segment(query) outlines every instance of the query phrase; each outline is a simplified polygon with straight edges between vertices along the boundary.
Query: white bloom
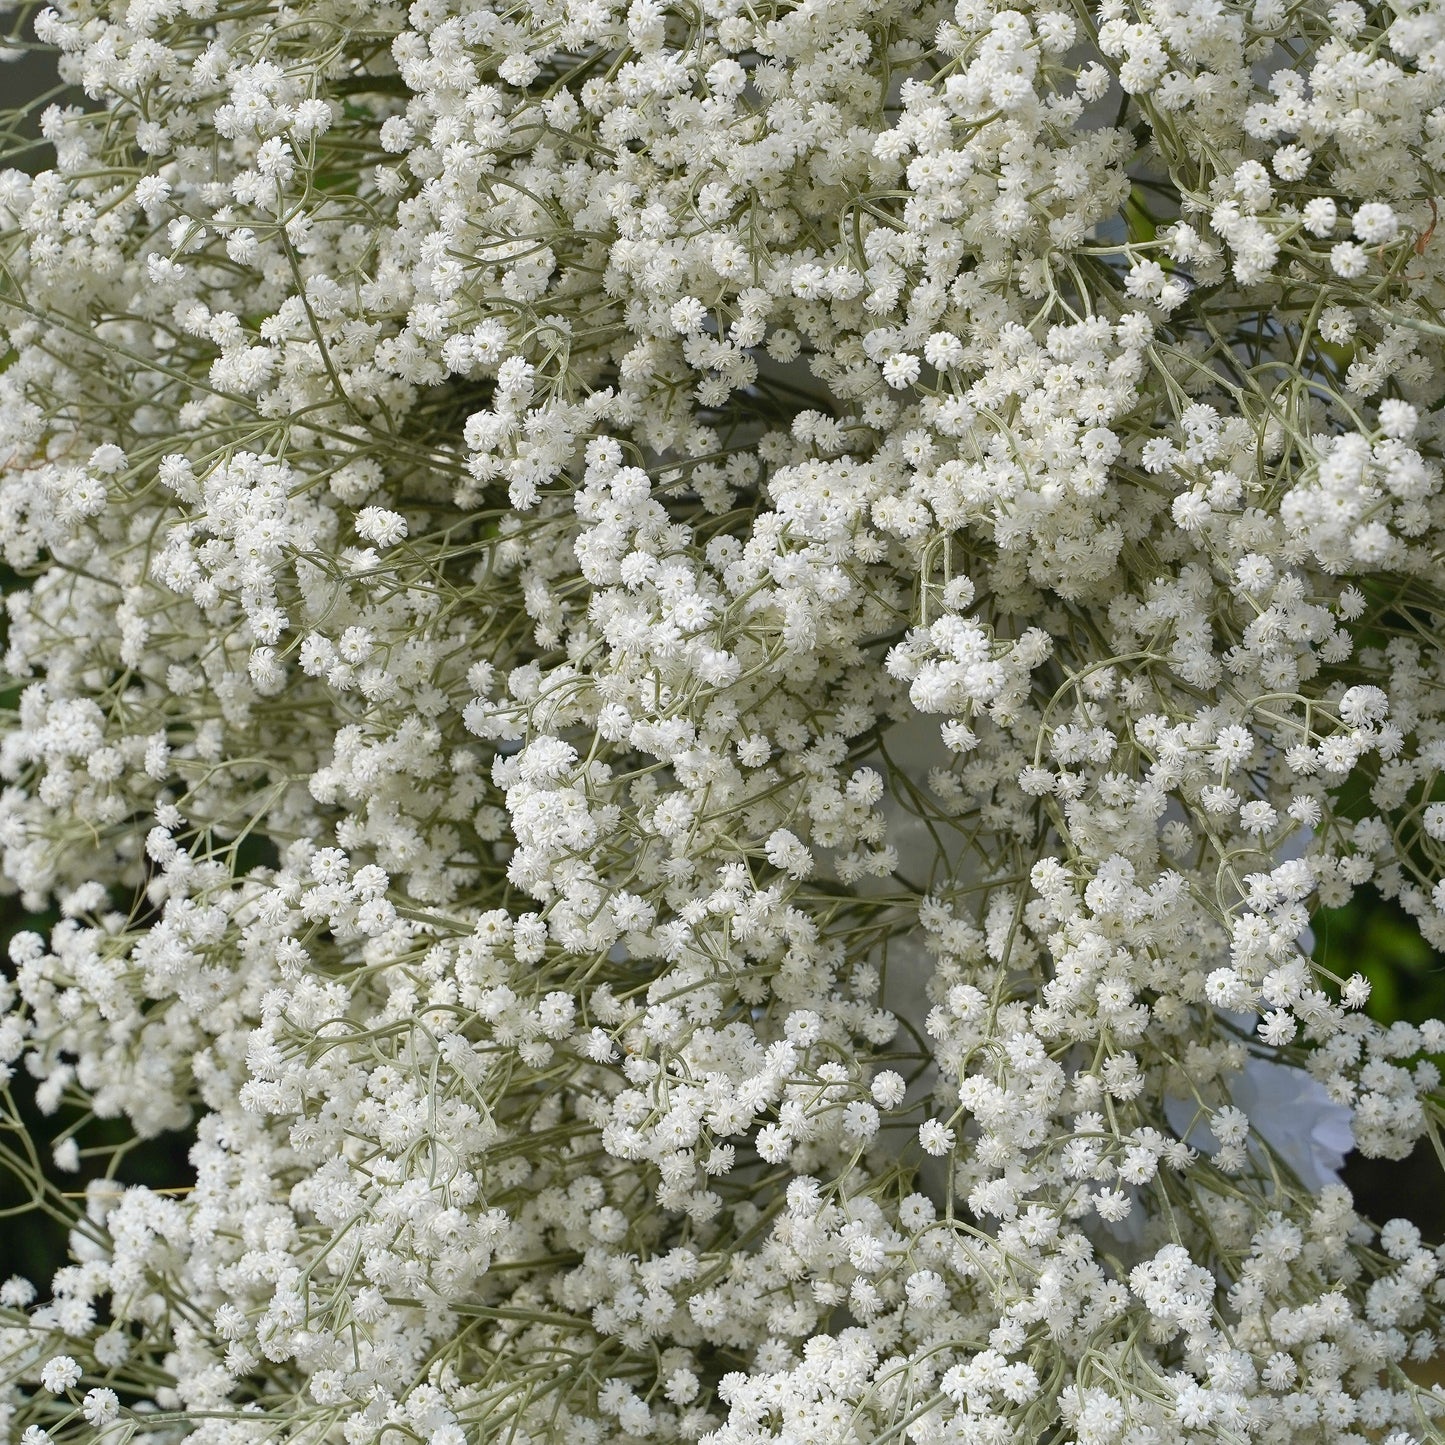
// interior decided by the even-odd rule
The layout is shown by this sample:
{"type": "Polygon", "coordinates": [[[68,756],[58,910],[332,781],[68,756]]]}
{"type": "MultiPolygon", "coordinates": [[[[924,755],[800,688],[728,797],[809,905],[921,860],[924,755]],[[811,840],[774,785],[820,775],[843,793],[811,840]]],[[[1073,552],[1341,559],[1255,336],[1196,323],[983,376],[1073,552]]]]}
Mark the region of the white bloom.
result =
{"type": "Polygon", "coordinates": [[[43,1388],[55,1394],[63,1394],[81,1379],[81,1368],[71,1356],[59,1355],[50,1359],[41,1369],[40,1378],[43,1388]]]}
{"type": "Polygon", "coordinates": [[[46,930],[17,934],[0,994],[0,1070],[35,1092],[38,1158],[95,1174],[55,1279],[0,1287],[34,1339],[13,1351],[10,1434],[39,1440],[89,1366],[116,1376],[79,1408],[95,1430],[121,1430],[120,1398],[194,1433],[474,1439],[1001,1439],[1024,1433],[1132,1445],[1175,1431],[1375,1436],[1434,1407],[1388,1365],[1438,1336],[1437,1263],[1405,1221],[1372,1236],[1335,1183],[1345,1151],[1403,1158],[1428,1134],[1445,1022],[1379,1024],[1359,975],[1336,987],[1314,959],[1310,919],[1366,888],[1394,900],[1432,948],[1445,948],[1444,707],[1429,632],[1442,530],[1434,185],[1445,80],[1437,0],[1381,18],[1354,2],[1103,5],[1087,24],[1044,5],[701,7],[682,24],[662,3],[371,7],[326,34],[276,7],[58,2],[33,17],[81,100],[41,117],[44,157],[0,174],[0,254],[11,294],[0,374],[0,506],[12,703],[0,734],[0,873],[46,930]],[[185,1132],[193,1176],[113,1188],[131,1140],[185,1132]]]}

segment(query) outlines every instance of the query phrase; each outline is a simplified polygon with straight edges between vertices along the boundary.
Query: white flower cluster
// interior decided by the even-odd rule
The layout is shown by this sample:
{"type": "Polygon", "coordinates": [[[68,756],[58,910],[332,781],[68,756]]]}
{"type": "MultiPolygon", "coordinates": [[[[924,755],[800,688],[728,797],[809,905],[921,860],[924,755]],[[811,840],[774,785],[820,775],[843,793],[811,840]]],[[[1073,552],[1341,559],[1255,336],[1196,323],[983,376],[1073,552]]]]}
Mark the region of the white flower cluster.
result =
{"type": "Polygon", "coordinates": [[[1438,0],[1100,0],[256,0],[57,0],[32,22],[87,103],[44,113],[51,168],[0,172],[0,553],[13,572],[4,669],[25,686],[0,738],[0,866],[25,905],[61,922],[16,938],[0,996],[2,1082],[23,1069],[56,1134],[30,1185],[71,1222],[72,1261],[51,1280],[0,1287],[0,1428],[26,1445],[79,1441],[795,1445],[1421,1441],[1439,1438],[1445,1395],[1415,1380],[1442,1343],[1445,1255],[1409,1223],[1365,1221],[1333,1174],[1345,1121],[1363,1154],[1401,1159],[1442,1128],[1445,1025],[1374,1022],[1363,978],[1336,979],[1310,957],[1310,917],[1370,887],[1445,949],[1445,235],[1445,5],[1438,0]],[[112,1120],[142,1139],[192,1130],[194,1182],[121,1188],[112,1120]]]}

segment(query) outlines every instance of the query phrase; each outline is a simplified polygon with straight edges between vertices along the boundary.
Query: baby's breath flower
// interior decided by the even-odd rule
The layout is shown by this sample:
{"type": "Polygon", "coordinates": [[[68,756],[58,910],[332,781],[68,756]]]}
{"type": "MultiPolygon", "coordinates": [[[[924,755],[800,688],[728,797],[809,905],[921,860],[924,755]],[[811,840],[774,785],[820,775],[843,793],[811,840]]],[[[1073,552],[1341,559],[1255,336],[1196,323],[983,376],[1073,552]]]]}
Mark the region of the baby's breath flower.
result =
{"type": "Polygon", "coordinates": [[[44,1389],[56,1394],[63,1394],[79,1381],[82,1373],[80,1367],[72,1357],[65,1355],[58,1355],[51,1358],[40,1370],[40,1380],[44,1389]]]}
{"type": "Polygon", "coordinates": [[[41,1289],[10,1279],[6,1434],[35,1444],[154,1415],[197,1439],[704,1441],[1068,1438],[1099,1445],[1197,1435],[1339,1444],[1438,1425],[1439,1403],[1404,1370],[1440,1338],[1439,1262],[1411,1223],[1362,1220],[1338,1174],[1345,1151],[1401,1159],[1440,1127],[1445,1023],[1380,1023],[1361,975],[1341,981],[1312,957],[1311,917],[1373,889],[1445,948],[1438,560],[1442,550],[1438,183],[1445,21],[1435,0],[1380,15],[1357,4],[1108,0],[1098,8],[828,0],[797,7],[358,2],[343,27],[281,7],[57,2],[32,23],[84,100],[39,117],[45,148],[0,175],[0,544],[9,572],[0,872],[46,927],[14,937],[0,997],[0,1076],[33,1091],[67,1204],[35,1170],[34,1197],[73,1210],[72,1260],[41,1289]],[[113,1183],[132,1139],[184,1134],[194,1172],[155,1189],[113,1183]]]}

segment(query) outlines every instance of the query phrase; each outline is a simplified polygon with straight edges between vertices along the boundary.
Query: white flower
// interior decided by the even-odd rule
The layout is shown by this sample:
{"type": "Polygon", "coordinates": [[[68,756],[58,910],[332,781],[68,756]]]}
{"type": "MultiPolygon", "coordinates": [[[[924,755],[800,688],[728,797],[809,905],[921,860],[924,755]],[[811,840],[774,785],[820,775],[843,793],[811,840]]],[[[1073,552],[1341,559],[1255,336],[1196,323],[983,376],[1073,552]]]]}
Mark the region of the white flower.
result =
{"type": "Polygon", "coordinates": [[[1332,248],[1330,254],[1331,265],[1336,275],[1347,280],[1353,280],[1362,277],[1368,268],[1369,260],[1368,254],[1359,245],[1349,242],[1340,242],[1332,248]]]}
{"type": "Polygon", "coordinates": [[[356,530],[358,535],[381,546],[390,546],[407,537],[407,522],[399,514],[379,507],[365,507],[356,516],[356,530]]]}
{"type": "Polygon", "coordinates": [[[108,1388],[98,1388],[87,1391],[82,1404],[82,1411],[86,1419],[92,1426],[99,1428],[111,1423],[119,1416],[119,1401],[116,1393],[108,1388]]]}
{"type": "Polygon", "coordinates": [[[902,1103],[906,1090],[906,1085],[901,1075],[892,1070],[884,1070],[875,1077],[871,1086],[872,1097],[881,1108],[895,1108],[902,1103]]]}
{"type": "Polygon", "coordinates": [[[1359,207],[1354,214],[1352,225],[1354,235],[1361,241],[1368,245],[1388,244],[1398,233],[1399,223],[1394,211],[1387,203],[1372,202],[1359,207]]]}
{"type": "Polygon", "coordinates": [[[72,1357],[65,1355],[58,1355],[47,1361],[40,1371],[40,1380],[44,1389],[56,1394],[64,1394],[80,1380],[82,1372],[80,1366],[72,1357]]]}
{"type": "Polygon", "coordinates": [[[953,1148],[955,1136],[952,1130],[946,1127],[939,1120],[928,1120],[918,1128],[919,1142],[925,1153],[936,1157],[944,1155],[953,1148]]]}
{"type": "MultiPolygon", "coordinates": [[[[120,1429],[120,1384],[185,1432],[293,1434],[324,1416],[339,1437],[709,1440],[1061,1435],[1100,1445],[1184,1431],[1379,1434],[1424,1407],[1390,1362],[1438,1335],[1432,1257],[1404,1222],[1373,1235],[1335,1183],[1345,1151],[1403,1158],[1427,1134],[1445,1023],[1376,1023],[1359,976],[1335,988],[1312,957],[1311,918],[1367,887],[1396,901],[1431,947],[1445,947],[1442,709],[1427,632],[1442,531],[1432,186],[1445,84],[1435,0],[1384,19],[1352,2],[1102,5],[1089,26],[1048,7],[704,6],[680,25],[661,3],[374,7],[332,34],[268,8],[57,3],[33,19],[83,100],[42,117],[43,159],[0,174],[0,258],[14,294],[0,375],[0,546],[9,571],[5,669],[20,689],[0,731],[0,871],[22,907],[61,918],[15,939],[0,996],[0,1069],[35,1090],[38,1156],[110,1181],[131,1139],[191,1130],[193,1179],[86,1189],[70,1261],[42,1291],[12,1280],[0,1303],[116,1381],[80,1407],[96,1430],[120,1429]],[[100,1144],[64,1131],[83,1112],[109,1121],[100,1144]]],[[[64,1414],[33,1382],[76,1384],[44,1350],[14,1355],[15,1435],[64,1414]]]]}

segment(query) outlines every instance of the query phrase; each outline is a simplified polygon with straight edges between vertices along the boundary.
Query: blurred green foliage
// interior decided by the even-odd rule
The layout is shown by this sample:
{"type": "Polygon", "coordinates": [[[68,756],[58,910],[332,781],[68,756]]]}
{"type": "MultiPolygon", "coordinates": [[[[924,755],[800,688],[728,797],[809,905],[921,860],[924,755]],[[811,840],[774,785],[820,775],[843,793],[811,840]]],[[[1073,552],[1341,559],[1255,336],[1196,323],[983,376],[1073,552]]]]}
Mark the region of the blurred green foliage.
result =
{"type": "MultiPolygon", "coordinates": [[[[1359,972],[1371,982],[1371,995],[1365,1011],[1382,1023],[1405,1021],[1418,1023],[1432,1017],[1445,1018],[1445,961],[1422,939],[1412,919],[1398,905],[1365,888],[1343,908],[1317,910],[1312,919],[1315,960],[1341,978],[1359,972]]],[[[1406,1161],[1371,1160],[1352,1154],[1343,1173],[1361,1211],[1378,1223],[1403,1214],[1412,1219],[1432,1243],[1445,1242],[1445,1183],[1439,1162],[1428,1143],[1422,1143],[1406,1161]]],[[[1445,1057],[1434,1060],[1445,1073],[1445,1057]]]]}
{"type": "Polygon", "coordinates": [[[1371,983],[1371,995],[1366,1012],[1383,1023],[1406,1020],[1417,1024],[1430,1017],[1445,1017],[1445,963],[1422,939],[1413,921],[1395,903],[1361,894],[1343,908],[1318,910],[1311,921],[1316,937],[1314,958],[1342,977],[1361,972],[1371,983]]]}

